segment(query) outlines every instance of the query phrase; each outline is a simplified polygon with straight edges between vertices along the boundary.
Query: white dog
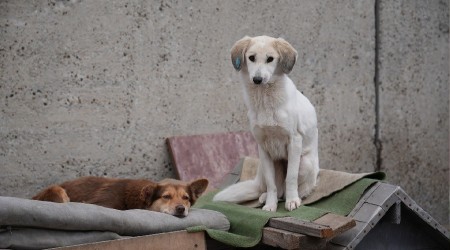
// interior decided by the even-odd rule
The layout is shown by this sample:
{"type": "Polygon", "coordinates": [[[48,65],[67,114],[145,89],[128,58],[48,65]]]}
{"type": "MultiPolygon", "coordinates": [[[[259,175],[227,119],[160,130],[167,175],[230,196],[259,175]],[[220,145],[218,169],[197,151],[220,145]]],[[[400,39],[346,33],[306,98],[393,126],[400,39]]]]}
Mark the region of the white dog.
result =
{"type": "Polygon", "coordinates": [[[297,52],[285,39],[265,36],[251,37],[246,37],[236,42],[231,51],[231,57],[234,68],[239,71],[244,87],[244,94],[252,133],[258,144],[258,151],[261,164],[258,169],[255,179],[234,184],[215,195],[214,200],[238,203],[259,198],[260,203],[265,203],[263,210],[276,211],[278,199],[284,197],[286,201],[286,209],[290,211],[300,206],[302,198],[308,195],[316,184],[319,169],[318,148],[318,134],[316,113],[314,107],[306,97],[298,91],[292,81],[287,75],[292,69],[296,61],[297,52]]]}

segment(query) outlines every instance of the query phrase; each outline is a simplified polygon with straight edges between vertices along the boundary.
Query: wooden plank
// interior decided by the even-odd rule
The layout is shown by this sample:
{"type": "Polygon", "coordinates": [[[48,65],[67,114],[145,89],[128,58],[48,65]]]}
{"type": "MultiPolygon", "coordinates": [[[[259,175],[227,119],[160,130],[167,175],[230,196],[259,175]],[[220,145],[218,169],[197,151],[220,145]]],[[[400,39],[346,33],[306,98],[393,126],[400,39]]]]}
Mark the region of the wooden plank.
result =
{"type": "Polygon", "coordinates": [[[124,249],[145,250],[159,250],[157,249],[166,250],[176,250],[180,249],[197,250],[201,250],[206,249],[206,244],[204,232],[191,233],[187,233],[187,231],[177,231],[175,232],[165,233],[143,236],[107,241],[73,246],[56,248],[51,249],[68,250],[120,250],[124,249]]]}
{"type": "Polygon", "coordinates": [[[301,239],[300,238],[305,235],[290,232],[279,229],[268,227],[267,227],[263,229],[262,243],[266,244],[271,246],[278,247],[285,249],[297,249],[299,248],[301,239]]]}
{"type": "Polygon", "coordinates": [[[268,245],[285,249],[300,249],[305,250],[312,249],[321,249],[325,248],[327,241],[324,239],[308,236],[301,234],[291,232],[284,230],[269,227],[265,227],[263,231],[262,243],[268,245]]]}
{"type": "Polygon", "coordinates": [[[376,225],[379,220],[385,215],[385,211],[380,206],[371,204],[366,202],[362,206],[359,210],[352,218],[356,220],[357,221],[365,222],[369,223],[372,227],[376,225]]]}
{"type": "Polygon", "coordinates": [[[337,236],[330,240],[330,242],[334,244],[343,246],[345,247],[349,245],[356,240],[360,241],[360,240],[364,238],[371,229],[371,227],[368,223],[356,221],[356,226],[349,230],[337,236]]]}
{"type": "Polygon", "coordinates": [[[326,226],[317,224],[313,222],[305,221],[301,220],[291,217],[283,217],[281,218],[271,218],[269,221],[268,226],[279,229],[287,230],[288,231],[307,235],[321,238],[325,238],[329,235],[333,235],[331,227],[326,226]]]}
{"type": "Polygon", "coordinates": [[[272,218],[269,221],[268,226],[279,229],[287,230],[288,231],[303,234],[320,238],[325,238],[329,239],[334,237],[350,229],[356,225],[355,221],[351,218],[329,213],[314,221],[313,222],[300,220],[292,217],[272,218]]]}
{"type": "Polygon", "coordinates": [[[315,223],[330,227],[332,231],[332,235],[328,236],[327,237],[327,238],[331,238],[340,234],[356,226],[356,223],[354,219],[349,217],[346,217],[330,213],[329,213],[314,221],[314,224],[315,223]]]}

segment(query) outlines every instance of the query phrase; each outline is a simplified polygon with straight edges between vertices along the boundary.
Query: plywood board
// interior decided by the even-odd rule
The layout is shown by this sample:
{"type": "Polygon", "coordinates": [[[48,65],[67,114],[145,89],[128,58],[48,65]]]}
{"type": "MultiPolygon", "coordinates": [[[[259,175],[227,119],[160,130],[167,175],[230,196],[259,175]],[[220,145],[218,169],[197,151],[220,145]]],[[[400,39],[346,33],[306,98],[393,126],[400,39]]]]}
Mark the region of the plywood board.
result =
{"type": "Polygon", "coordinates": [[[243,157],[248,156],[257,157],[257,145],[251,133],[249,132],[232,132],[228,133],[205,135],[181,136],[171,137],[167,139],[170,157],[171,157],[179,179],[187,181],[198,178],[207,178],[210,182],[210,187],[218,188],[226,175],[231,172],[243,157]]]}
{"type": "Polygon", "coordinates": [[[272,246],[285,249],[300,249],[304,250],[309,249],[322,249],[325,247],[327,240],[319,238],[305,235],[284,230],[269,227],[263,228],[263,234],[262,243],[272,246]]]}
{"type": "Polygon", "coordinates": [[[268,224],[271,227],[285,230],[310,236],[321,238],[325,238],[329,239],[334,237],[350,229],[356,225],[355,221],[351,218],[329,213],[323,216],[312,222],[300,220],[296,218],[291,217],[271,218],[268,224]]]}
{"type": "Polygon", "coordinates": [[[145,250],[177,250],[181,249],[192,250],[199,250],[206,249],[205,237],[204,232],[188,233],[185,231],[175,231],[177,232],[164,233],[144,236],[127,238],[123,239],[99,242],[74,246],[55,248],[51,249],[66,250],[120,250],[124,249],[145,250]]]}

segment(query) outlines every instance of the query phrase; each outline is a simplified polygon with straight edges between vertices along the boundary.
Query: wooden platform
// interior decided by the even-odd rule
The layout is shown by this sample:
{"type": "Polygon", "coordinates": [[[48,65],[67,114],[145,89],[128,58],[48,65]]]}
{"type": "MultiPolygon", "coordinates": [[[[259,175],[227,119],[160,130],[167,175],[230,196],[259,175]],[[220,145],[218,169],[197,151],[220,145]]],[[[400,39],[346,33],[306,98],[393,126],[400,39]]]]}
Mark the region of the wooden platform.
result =
{"type": "Polygon", "coordinates": [[[267,227],[263,229],[263,237],[262,242],[265,244],[286,249],[324,249],[328,240],[350,229],[356,225],[356,223],[352,218],[331,214],[327,214],[311,222],[299,220],[291,217],[275,218],[270,219],[267,227]]]}
{"type": "MultiPolygon", "coordinates": [[[[327,214],[312,222],[302,221],[291,217],[270,219],[268,226],[263,229],[263,237],[261,243],[271,246],[286,249],[324,249],[327,243],[331,238],[352,227],[355,225],[355,221],[349,218],[331,214],[327,214]]],[[[113,250],[128,249],[145,250],[149,249],[174,250],[183,249],[192,250],[213,249],[217,248],[222,249],[233,249],[231,247],[215,242],[210,239],[207,244],[204,232],[192,233],[188,233],[185,231],[174,232],[127,238],[116,240],[84,244],[74,246],[55,248],[51,249],[66,250],[113,250]]]]}
{"type": "Polygon", "coordinates": [[[157,234],[137,237],[132,237],[123,239],[100,242],[79,245],[66,247],[54,248],[51,249],[66,250],[121,250],[125,249],[142,250],[177,250],[181,249],[192,250],[202,250],[207,249],[206,246],[205,236],[204,232],[190,233],[183,231],[176,231],[174,232],[157,234]]]}
{"type": "MultiPolygon", "coordinates": [[[[238,162],[245,156],[257,156],[257,147],[256,143],[249,132],[236,132],[234,133],[173,137],[167,139],[167,143],[169,148],[169,152],[180,179],[188,181],[202,176],[211,178],[211,182],[214,187],[226,186],[241,180],[247,178],[245,172],[241,177],[242,165],[244,164],[238,162]]],[[[346,217],[333,214],[327,214],[312,222],[304,221],[292,217],[276,218],[270,219],[268,225],[263,230],[263,234],[262,243],[268,245],[285,249],[320,249],[324,248],[329,240],[338,235],[350,229],[356,225],[355,221],[351,218],[346,217]]]]}

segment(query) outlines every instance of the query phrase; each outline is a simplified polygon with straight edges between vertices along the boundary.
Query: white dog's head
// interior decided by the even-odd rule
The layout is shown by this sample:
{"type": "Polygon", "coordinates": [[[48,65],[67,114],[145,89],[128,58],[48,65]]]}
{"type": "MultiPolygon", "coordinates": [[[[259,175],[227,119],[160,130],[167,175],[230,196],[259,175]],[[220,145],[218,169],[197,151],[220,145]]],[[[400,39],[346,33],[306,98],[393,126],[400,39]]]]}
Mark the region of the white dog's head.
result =
{"type": "Polygon", "coordinates": [[[242,71],[246,73],[243,77],[248,77],[247,81],[256,84],[265,84],[274,82],[276,77],[280,76],[282,74],[288,74],[292,69],[296,61],[297,56],[297,52],[288,42],[281,38],[274,38],[266,36],[250,37],[247,36],[236,42],[232,48],[231,53],[232,64],[237,71],[242,71]]]}

